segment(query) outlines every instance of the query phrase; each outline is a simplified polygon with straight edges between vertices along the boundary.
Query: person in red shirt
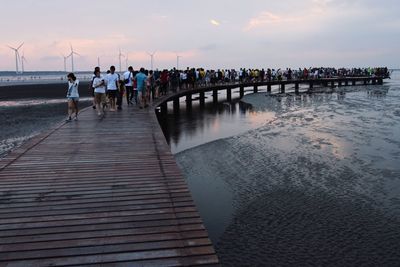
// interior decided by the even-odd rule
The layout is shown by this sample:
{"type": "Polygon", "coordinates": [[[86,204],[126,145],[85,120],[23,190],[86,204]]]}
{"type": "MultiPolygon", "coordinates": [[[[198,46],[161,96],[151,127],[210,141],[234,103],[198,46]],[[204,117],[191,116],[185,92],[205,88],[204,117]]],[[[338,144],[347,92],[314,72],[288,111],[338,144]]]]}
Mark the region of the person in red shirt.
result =
{"type": "Polygon", "coordinates": [[[167,93],[168,86],[169,80],[169,74],[167,70],[164,70],[161,74],[160,78],[161,84],[161,95],[166,95],[167,93]]]}

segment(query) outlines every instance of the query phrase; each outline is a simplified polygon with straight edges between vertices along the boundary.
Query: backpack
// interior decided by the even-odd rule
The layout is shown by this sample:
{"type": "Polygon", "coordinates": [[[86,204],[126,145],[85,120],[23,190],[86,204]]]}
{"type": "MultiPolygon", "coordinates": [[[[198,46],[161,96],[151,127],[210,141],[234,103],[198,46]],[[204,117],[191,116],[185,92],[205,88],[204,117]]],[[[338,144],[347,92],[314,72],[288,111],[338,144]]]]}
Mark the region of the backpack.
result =
{"type": "Polygon", "coordinates": [[[130,79],[132,74],[131,71],[129,75],[127,80],[126,78],[124,81],[125,85],[130,83],[130,79]]]}

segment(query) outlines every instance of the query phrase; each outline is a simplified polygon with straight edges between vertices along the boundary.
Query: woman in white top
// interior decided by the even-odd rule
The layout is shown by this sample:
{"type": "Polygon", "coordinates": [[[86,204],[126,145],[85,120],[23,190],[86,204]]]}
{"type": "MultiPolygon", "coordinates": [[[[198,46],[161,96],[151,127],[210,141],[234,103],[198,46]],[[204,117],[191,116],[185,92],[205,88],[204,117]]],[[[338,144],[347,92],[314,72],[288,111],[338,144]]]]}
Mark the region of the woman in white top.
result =
{"type": "Polygon", "coordinates": [[[68,89],[67,93],[68,105],[68,112],[69,118],[68,116],[67,122],[73,121],[72,120],[72,116],[75,112],[75,120],[78,120],[78,116],[79,108],[78,110],[79,94],[78,88],[79,86],[79,82],[76,77],[73,73],[69,73],[67,77],[68,81],[68,89]]]}
{"type": "Polygon", "coordinates": [[[93,85],[95,97],[96,107],[99,116],[101,116],[105,109],[106,105],[106,87],[104,78],[101,75],[100,70],[96,70],[95,72],[95,76],[93,80],[93,85]]]}

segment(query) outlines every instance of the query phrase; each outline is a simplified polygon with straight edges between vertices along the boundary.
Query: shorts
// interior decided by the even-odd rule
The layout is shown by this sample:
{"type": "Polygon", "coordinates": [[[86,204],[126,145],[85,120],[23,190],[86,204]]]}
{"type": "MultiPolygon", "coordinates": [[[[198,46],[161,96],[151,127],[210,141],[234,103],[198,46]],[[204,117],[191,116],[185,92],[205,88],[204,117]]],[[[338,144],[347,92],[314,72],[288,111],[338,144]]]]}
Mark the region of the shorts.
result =
{"type": "Polygon", "coordinates": [[[95,100],[96,104],[105,104],[106,102],[106,95],[103,93],[95,93],[95,100]]]}
{"type": "Polygon", "coordinates": [[[117,90],[108,90],[107,93],[108,97],[114,99],[117,97],[117,90]]]}

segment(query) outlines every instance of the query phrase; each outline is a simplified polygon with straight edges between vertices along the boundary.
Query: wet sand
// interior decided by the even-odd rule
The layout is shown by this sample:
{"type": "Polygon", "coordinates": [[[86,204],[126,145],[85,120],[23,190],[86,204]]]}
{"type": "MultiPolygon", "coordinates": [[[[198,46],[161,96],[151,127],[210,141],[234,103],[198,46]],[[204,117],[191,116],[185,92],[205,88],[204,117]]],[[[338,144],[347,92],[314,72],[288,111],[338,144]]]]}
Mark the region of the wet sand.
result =
{"type": "Polygon", "coordinates": [[[197,205],[223,264],[227,266],[398,266],[400,259],[400,144],[400,83],[382,86],[344,88],[337,92],[326,94],[322,93],[298,96],[269,96],[264,93],[248,95],[242,100],[253,106],[253,112],[261,113],[256,116],[249,115],[249,120],[262,118],[263,111],[267,115],[263,125],[247,132],[192,148],[176,155],[177,162],[185,174],[197,205]],[[276,117],[270,120],[271,111],[276,117]]]}

